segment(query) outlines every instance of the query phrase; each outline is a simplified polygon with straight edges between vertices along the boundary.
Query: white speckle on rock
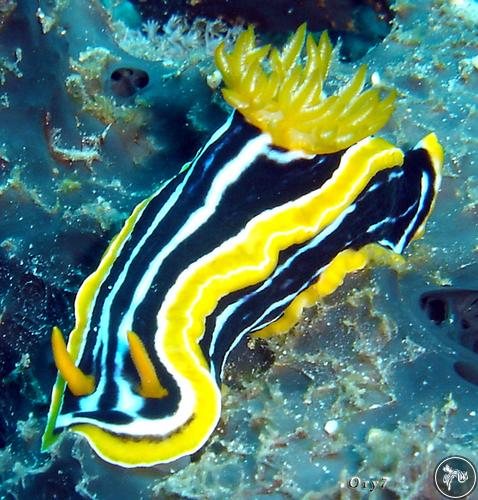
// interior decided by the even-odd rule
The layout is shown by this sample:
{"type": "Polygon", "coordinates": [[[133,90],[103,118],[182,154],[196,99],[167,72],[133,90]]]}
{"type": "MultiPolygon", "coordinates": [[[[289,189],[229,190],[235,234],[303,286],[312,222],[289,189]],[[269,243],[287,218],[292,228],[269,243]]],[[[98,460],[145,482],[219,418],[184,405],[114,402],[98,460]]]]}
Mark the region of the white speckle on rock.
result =
{"type": "Polygon", "coordinates": [[[335,435],[337,432],[339,428],[339,424],[337,420],[328,420],[324,426],[324,430],[327,434],[331,435],[335,435]]]}

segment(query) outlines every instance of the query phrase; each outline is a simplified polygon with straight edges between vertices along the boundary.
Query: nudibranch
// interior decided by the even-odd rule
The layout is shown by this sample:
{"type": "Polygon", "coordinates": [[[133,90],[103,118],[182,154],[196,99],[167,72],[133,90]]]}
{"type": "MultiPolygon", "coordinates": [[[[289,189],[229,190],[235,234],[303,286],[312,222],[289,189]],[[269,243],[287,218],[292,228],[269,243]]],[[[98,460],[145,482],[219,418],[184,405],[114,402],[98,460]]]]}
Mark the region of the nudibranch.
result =
{"type": "Polygon", "coordinates": [[[220,44],[214,58],[224,81],[223,96],[234,109],[228,120],[181,171],[136,207],[104,254],[97,270],[82,284],[75,302],[76,323],[67,344],[56,326],[52,334],[53,354],[58,371],[42,447],[47,450],[65,428],[83,435],[102,459],[126,467],[148,466],[172,461],[200,449],[217,426],[221,405],[221,376],[229,353],[246,334],[269,335],[286,331],[297,321],[302,308],[337,289],[346,274],[376,260],[396,262],[410,241],[421,235],[440,184],[443,150],[434,134],[429,134],[407,153],[374,134],[387,122],[394,109],[395,92],[383,97],[377,88],[364,89],[366,67],[362,67],[339,93],[327,97],[323,90],[333,51],[326,32],[317,43],[302,25],[281,51],[269,46],[257,46],[252,27],[240,35],[230,53],[220,44]]]}

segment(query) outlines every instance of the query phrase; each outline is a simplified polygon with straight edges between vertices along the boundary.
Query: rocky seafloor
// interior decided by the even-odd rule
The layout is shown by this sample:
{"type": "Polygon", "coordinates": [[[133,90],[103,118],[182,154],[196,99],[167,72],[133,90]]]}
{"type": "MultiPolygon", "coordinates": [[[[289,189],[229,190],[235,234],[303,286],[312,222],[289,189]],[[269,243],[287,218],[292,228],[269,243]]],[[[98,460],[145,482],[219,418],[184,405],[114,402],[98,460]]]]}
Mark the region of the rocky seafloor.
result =
{"type": "MultiPolygon", "coordinates": [[[[288,334],[268,340],[251,340],[238,347],[226,373],[221,424],[201,451],[177,464],[145,470],[125,470],[100,461],[83,440],[65,432],[58,446],[43,455],[39,451],[55,370],[50,349],[50,330],[56,324],[68,333],[73,323],[73,298],[83,279],[95,268],[105,247],[133,207],[181,167],[224,119],[228,111],[220,95],[211,56],[219,40],[232,41],[242,29],[238,13],[225,21],[195,17],[169,3],[168,21],[141,19],[141,2],[0,0],[0,497],[8,499],[145,498],[270,498],[344,499],[368,497],[368,488],[350,488],[348,482],[354,475],[366,481],[387,478],[385,487],[371,493],[378,499],[440,499],[433,485],[433,470],[443,456],[462,455],[478,464],[478,306],[471,301],[466,324],[461,310],[432,322],[420,306],[420,295],[446,286],[478,290],[478,36],[478,4],[472,0],[392,2],[386,16],[381,9],[363,11],[359,17],[378,11],[378,18],[391,23],[389,33],[382,32],[382,23],[367,23],[378,37],[359,35],[373,45],[342,58],[337,54],[331,71],[333,84],[343,83],[363,62],[381,85],[398,89],[397,111],[381,135],[403,147],[410,147],[429,131],[435,131],[446,150],[444,179],[438,201],[423,238],[413,243],[406,252],[409,270],[400,274],[384,267],[365,270],[348,277],[341,289],[306,312],[301,322],[288,334]],[[133,68],[137,77],[123,82],[124,70],[133,68]]],[[[358,43],[356,33],[347,42],[346,26],[358,26],[355,10],[334,36],[344,44],[358,43]]],[[[185,2],[205,8],[203,14],[211,15],[206,1],[185,2]]],[[[320,27],[334,30],[334,22],[329,20],[320,27]]]]}

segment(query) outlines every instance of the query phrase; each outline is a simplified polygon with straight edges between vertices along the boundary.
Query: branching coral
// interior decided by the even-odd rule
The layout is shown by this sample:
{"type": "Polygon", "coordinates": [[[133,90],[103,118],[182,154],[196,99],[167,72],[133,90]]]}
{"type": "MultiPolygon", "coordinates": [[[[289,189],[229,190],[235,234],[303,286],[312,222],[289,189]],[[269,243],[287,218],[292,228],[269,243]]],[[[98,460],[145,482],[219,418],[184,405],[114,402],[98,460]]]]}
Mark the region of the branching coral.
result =
{"type": "Polygon", "coordinates": [[[84,162],[88,168],[91,168],[93,161],[101,161],[101,148],[111,125],[108,125],[101,134],[82,137],[81,148],[67,148],[61,144],[61,129],[52,127],[50,113],[46,113],[44,123],[45,135],[47,140],[47,144],[52,157],[61,162],[69,164],[77,162],[84,162]]]}
{"type": "Polygon", "coordinates": [[[5,84],[8,73],[18,78],[22,78],[23,74],[19,67],[19,63],[23,60],[23,54],[22,49],[18,47],[15,50],[15,60],[12,60],[4,58],[0,58],[0,86],[5,84]]]}
{"type": "Polygon", "coordinates": [[[48,14],[43,11],[41,7],[37,7],[36,16],[42,28],[42,33],[46,34],[56,25],[60,22],[60,16],[62,12],[69,4],[69,0],[56,0],[53,4],[50,10],[50,13],[48,14]]]}
{"type": "Polygon", "coordinates": [[[223,94],[226,101],[241,112],[250,123],[271,134],[273,141],[276,145],[290,149],[300,149],[310,153],[330,153],[344,149],[379,130],[389,119],[394,109],[395,91],[381,101],[379,90],[374,88],[362,92],[365,82],[366,66],[361,66],[349,84],[337,94],[326,97],[323,92],[323,86],[331,61],[332,47],[327,34],[323,33],[317,45],[310,33],[306,38],[306,27],[304,23],[282,50],[272,49],[268,46],[256,47],[255,35],[252,27],[240,35],[232,52],[227,54],[223,43],[219,45],[215,55],[216,63],[222,74],[225,85],[223,94]],[[305,42],[305,62],[300,60],[305,42]]]}
{"type": "Polygon", "coordinates": [[[155,20],[149,20],[143,23],[142,30],[134,30],[129,28],[121,22],[115,22],[115,36],[118,43],[123,50],[135,56],[154,61],[161,61],[165,65],[178,67],[185,66],[208,60],[213,54],[220,42],[224,42],[228,45],[235,40],[243,28],[239,27],[231,27],[219,20],[210,20],[203,18],[196,18],[190,24],[183,16],[172,15],[166,24],[160,26],[155,20]]]}

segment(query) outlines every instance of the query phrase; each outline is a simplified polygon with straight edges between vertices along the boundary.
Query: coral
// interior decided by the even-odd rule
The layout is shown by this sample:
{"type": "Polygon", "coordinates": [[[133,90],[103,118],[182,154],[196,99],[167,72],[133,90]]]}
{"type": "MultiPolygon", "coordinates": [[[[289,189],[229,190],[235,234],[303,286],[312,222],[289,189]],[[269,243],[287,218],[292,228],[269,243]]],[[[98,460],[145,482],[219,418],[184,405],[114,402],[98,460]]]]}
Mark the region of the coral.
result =
{"type": "Polygon", "coordinates": [[[51,124],[51,116],[48,111],[45,117],[45,133],[47,140],[47,144],[51,154],[58,162],[64,162],[68,164],[75,162],[84,162],[87,166],[91,168],[92,163],[101,159],[100,151],[105,139],[111,124],[106,127],[103,132],[98,135],[87,136],[82,139],[81,149],[75,148],[67,148],[61,145],[61,129],[53,128],[51,124]]]}
{"type": "Polygon", "coordinates": [[[48,12],[48,14],[45,13],[43,9],[39,6],[36,12],[36,16],[41,25],[42,31],[45,35],[51,30],[59,23],[61,14],[64,9],[68,6],[70,0],[54,0],[53,3],[48,12]]]}
{"type": "Polygon", "coordinates": [[[75,256],[81,260],[76,262],[70,253],[57,250],[54,241],[66,242],[68,234],[90,244],[105,237],[104,245],[119,227],[122,214],[128,212],[138,201],[181,167],[224,116],[217,105],[211,102],[211,92],[205,80],[193,66],[181,75],[174,75],[162,64],[131,56],[119,48],[110,30],[111,19],[97,3],[70,1],[66,3],[41,2],[40,6],[49,16],[58,5],[58,22],[45,34],[37,18],[37,6],[29,1],[19,3],[0,32],[2,49],[0,53],[0,110],[2,123],[9,125],[0,128],[0,205],[5,215],[0,223],[1,240],[15,241],[16,255],[27,262],[32,247],[47,256],[37,264],[59,284],[70,283],[82,275],[82,262],[95,256],[75,256]],[[131,66],[149,74],[149,83],[133,95],[120,97],[114,92],[112,76],[116,70],[131,66]],[[107,222],[101,205],[93,205],[97,198],[107,200],[111,210],[107,222]],[[38,223],[25,235],[18,217],[38,223]],[[179,93],[173,102],[168,97],[173,89],[179,93]],[[177,137],[190,136],[186,144],[177,137]],[[102,228],[109,230],[106,236],[102,228]]]}
{"type": "Polygon", "coordinates": [[[307,22],[310,30],[315,31],[327,30],[335,40],[339,35],[342,40],[341,53],[343,57],[355,60],[362,56],[372,47],[381,41],[390,30],[390,22],[393,17],[393,12],[390,7],[390,2],[382,0],[321,0],[303,0],[291,4],[290,0],[280,0],[259,3],[254,0],[245,0],[233,2],[226,0],[164,0],[160,3],[133,0],[145,18],[153,18],[164,24],[171,14],[193,20],[199,17],[210,19],[221,19],[232,25],[245,24],[253,24],[259,33],[267,33],[277,37],[295,30],[302,22],[307,22]]]}
{"type": "Polygon", "coordinates": [[[121,48],[130,54],[153,61],[159,61],[174,70],[181,71],[193,65],[199,65],[206,73],[211,67],[211,58],[217,46],[222,42],[231,45],[243,29],[241,26],[230,26],[219,20],[211,20],[204,18],[196,18],[191,22],[182,16],[173,15],[161,27],[157,21],[150,19],[144,22],[140,30],[129,29],[122,21],[117,21],[113,26],[116,40],[121,48]]]}
{"type": "Polygon", "coordinates": [[[4,58],[0,60],[0,86],[5,85],[8,74],[17,78],[22,78],[23,74],[20,69],[19,64],[22,60],[23,55],[21,48],[16,48],[15,53],[15,59],[13,60],[4,58]]]}

